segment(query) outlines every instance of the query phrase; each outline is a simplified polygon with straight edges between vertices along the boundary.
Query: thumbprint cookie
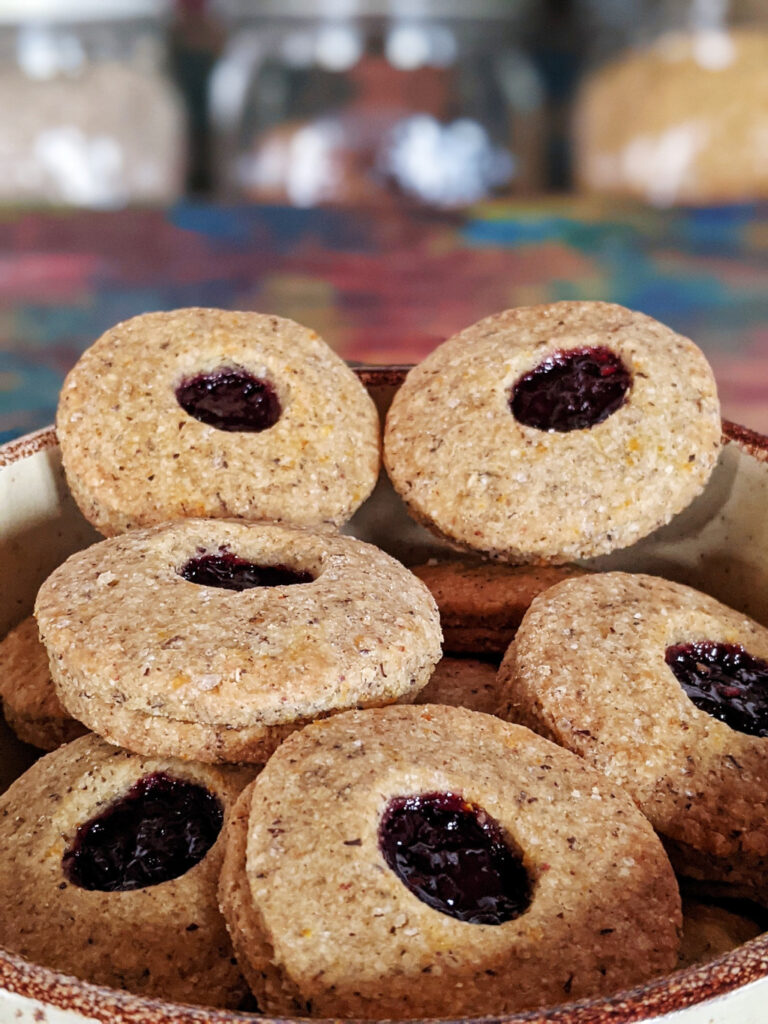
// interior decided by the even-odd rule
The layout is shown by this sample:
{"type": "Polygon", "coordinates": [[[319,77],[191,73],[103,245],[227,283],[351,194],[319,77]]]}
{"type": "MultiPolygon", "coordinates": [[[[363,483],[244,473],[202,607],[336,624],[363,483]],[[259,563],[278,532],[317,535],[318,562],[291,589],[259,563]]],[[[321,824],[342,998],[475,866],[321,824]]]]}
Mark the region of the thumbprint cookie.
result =
{"type": "Polygon", "coordinates": [[[243,786],[253,778],[253,771],[191,764],[168,758],[149,759],[124,751],[92,735],[80,738],[41,758],[0,797],[0,945],[35,962],[91,982],[146,995],[216,1006],[238,1007],[246,991],[215,896],[223,852],[222,829],[243,786]]]}
{"type": "Polygon", "coordinates": [[[701,351],[690,341],[650,317],[616,305],[598,302],[562,302],[509,310],[485,319],[447,340],[409,373],[388,410],[384,441],[384,461],[393,484],[414,518],[456,546],[508,562],[562,563],[628,546],[668,521],[703,489],[717,460],[721,444],[720,412],[713,373],[701,351]]]}
{"type": "Polygon", "coordinates": [[[670,969],[676,964],[681,918],[677,883],[657,836],[629,798],[578,758],[523,728],[462,707],[402,706],[347,713],[310,726],[286,740],[240,799],[227,834],[220,898],[240,964],[262,1010],[273,1015],[391,1019],[496,1015],[612,991],[670,969]]]}
{"type": "Polygon", "coordinates": [[[534,599],[500,668],[503,716],[523,723],[585,758],[612,782],[625,788],[661,835],[678,873],[729,887],[729,893],[768,903],[768,630],[741,613],[692,588],[653,576],[613,572],[570,579],[534,599]]]}
{"type": "Polygon", "coordinates": [[[379,471],[379,421],[375,406],[357,377],[315,332],[287,319],[253,313],[193,308],[140,315],[108,330],[82,356],[63,383],[56,423],[68,484],[85,517],[106,535],[180,518],[199,516],[283,521],[303,526],[344,523],[372,491],[379,471]]]}
{"type": "Polygon", "coordinates": [[[141,753],[171,755],[212,763],[263,762],[287,734],[315,718],[354,707],[377,706],[409,699],[425,686],[441,653],[439,615],[428,589],[400,563],[374,546],[334,533],[314,533],[286,526],[194,519],[119,535],[74,554],[45,581],[38,594],[35,612],[59,698],[71,714],[104,738],[141,753]]]}

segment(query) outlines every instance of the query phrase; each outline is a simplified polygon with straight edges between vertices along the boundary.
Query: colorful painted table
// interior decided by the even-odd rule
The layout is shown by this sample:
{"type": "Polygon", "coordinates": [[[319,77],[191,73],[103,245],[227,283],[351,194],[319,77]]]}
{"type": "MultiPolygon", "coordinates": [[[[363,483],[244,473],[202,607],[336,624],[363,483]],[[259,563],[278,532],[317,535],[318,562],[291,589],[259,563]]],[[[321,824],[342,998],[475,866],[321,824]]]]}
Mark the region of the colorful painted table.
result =
{"type": "Polygon", "coordinates": [[[465,217],[377,214],[372,211],[295,210],[261,207],[235,208],[183,205],[168,211],[80,212],[6,212],[0,215],[0,442],[52,422],[61,379],[83,349],[113,323],[141,312],[190,305],[208,305],[273,312],[293,317],[317,329],[345,358],[379,363],[417,361],[451,332],[504,307],[567,298],[607,299],[647,312],[695,339],[714,364],[727,417],[768,433],[768,208],[738,207],[700,211],[657,212],[568,201],[549,201],[536,204],[493,204],[474,209],[465,217]]]}

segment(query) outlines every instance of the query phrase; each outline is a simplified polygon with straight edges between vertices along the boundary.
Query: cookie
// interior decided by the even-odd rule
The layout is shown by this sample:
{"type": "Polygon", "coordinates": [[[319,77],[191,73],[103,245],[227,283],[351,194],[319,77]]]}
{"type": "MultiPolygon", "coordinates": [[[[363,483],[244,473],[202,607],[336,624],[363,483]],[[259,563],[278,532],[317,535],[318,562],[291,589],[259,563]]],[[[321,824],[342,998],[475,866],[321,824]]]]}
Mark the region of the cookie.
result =
{"type": "Polygon", "coordinates": [[[568,579],[533,601],[501,666],[502,715],[525,724],[585,758],[613,783],[626,788],[663,838],[675,868],[680,874],[727,884],[731,894],[768,902],[768,629],[695,589],[655,577],[614,572],[568,579]]]}
{"type": "Polygon", "coordinates": [[[510,310],[484,319],[443,343],[408,374],[387,415],[383,455],[390,479],[414,518],[454,545],[510,562],[561,563],[601,554],[630,545],[668,521],[702,490],[717,460],[722,438],[719,407],[713,374],[701,351],[690,341],[647,316],[611,304],[596,302],[562,302],[510,310]]]}
{"type": "Polygon", "coordinates": [[[115,537],[72,555],[40,588],[35,611],[59,697],[70,713],[106,739],[141,753],[172,755],[208,762],[263,762],[287,734],[314,718],[357,706],[376,706],[410,698],[426,684],[439,657],[441,636],[437,609],[426,587],[397,561],[371,545],[336,534],[318,534],[290,527],[219,520],[187,520],[115,537]]]}
{"type": "Polygon", "coordinates": [[[40,759],[0,797],[0,945],[35,962],[85,980],[144,995],[214,1006],[237,1007],[246,992],[217,903],[216,892],[223,851],[221,830],[242,787],[253,778],[253,771],[188,764],[174,759],[147,759],[120,749],[94,736],[85,736],[40,759]]]}
{"type": "Polygon", "coordinates": [[[499,694],[497,682],[497,662],[472,658],[461,658],[443,657],[438,663],[428,683],[418,694],[415,699],[416,704],[442,704],[467,708],[471,710],[494,715],[499,705],[499,694]]]}
{"type": "Polygon", "coordinates": [[[62,385],[56,424],[68,484],[85,517],[107,536],[179,518],[198,516],[283,521],[298,525],[343,524],[372,491],[379,469],[379,421],[375,406],[357,377],[315,332],[282,318],[254,313],[193,308],[139,316],[114,326],[83,354],[62,385]]]}
{"type": "Polygon", "coordinates": [[[309,726],[285,741],[241,800],[227,835],[220,898],[240,964],[263,1012],[271,1015],[370,1018],[457,1017],[507,1013],[615,990],[671,968],[676,962],[681,909],[675,879],[659,841],[631,800],[582,761],[524,729],[462,708],[402,706],[348,713],[309,726]]]}
{"type": "Polygon", "coordinates": [[[702,902],[683,896],[683,933],[678,966],[683,967],[706,963],[734,949],[760,934],[764,929],[752,918],[722,906],[702,902]]]}
{"type": "Polygon", "coordinates": [[[426,585],[438,604],[444,637],[443,650],[453,653],[485,653],[503,655],[512,639],[523,616],[534,597],[546,588],[571,576],[586,571],[574,566],[510,566],[456,559],[444,562],[432,562],[410,568],[426,585]]]}
{"type": "Polygon", "coordinates": [[[0,693],[4,715],[10,727],[21,740],[44,750],[53,750],[87,732],[86,728],[71,717],[58,700],[50,674],[47,654],[39,639],[37,626],[34,617],[30,616],[13,629],[0,643],[0,693]]]}

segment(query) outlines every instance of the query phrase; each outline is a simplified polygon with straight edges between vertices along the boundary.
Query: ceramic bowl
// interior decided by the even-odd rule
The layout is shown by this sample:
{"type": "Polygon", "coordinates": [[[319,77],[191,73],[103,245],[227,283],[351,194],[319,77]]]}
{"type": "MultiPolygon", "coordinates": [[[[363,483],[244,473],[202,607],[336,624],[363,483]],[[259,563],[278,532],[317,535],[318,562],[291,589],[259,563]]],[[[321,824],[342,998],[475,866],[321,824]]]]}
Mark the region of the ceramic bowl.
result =
{"type": "MultiPolygon", "coordinates": [[[[688,583],[768,624],[768,438],[727,422],[723,424],[725,444],[719,463],[704,493],[689,508],[664,527],[631,548],[593,561],[592,566],[650,572],[688,583]]],[[[46,429],[0,447],[0,636],[31,611],[37,589],[46,576],[71,553],[99,539],[80,514],[67,490],[54,429],[46,429]]],[[[768,1010],[768,933],[702,967],[690,968],[615,996],[502,1018],[509,1022],[568,1024],[622,1024],[649,1020],[684,1024],[766,1024],[768,1010]]],[[[100,1021],[112,1024],[179,1024],[254,1021],[249,1015],[176,1005],[94,986],[27,962],[0,949],[0,1022],[67,1024],[100,1021]]],[[[437,552],[444,546],[411,521],[386,480],[382,478],[372,497],[349,524],[349,531],[384,548],[411,565],[437,552]]],[[[0,726],[0,789],[5,788],[36,755],[0,726]]],[[[383,412],[403,377],[404,367],[357,368],[383,412]]]]}

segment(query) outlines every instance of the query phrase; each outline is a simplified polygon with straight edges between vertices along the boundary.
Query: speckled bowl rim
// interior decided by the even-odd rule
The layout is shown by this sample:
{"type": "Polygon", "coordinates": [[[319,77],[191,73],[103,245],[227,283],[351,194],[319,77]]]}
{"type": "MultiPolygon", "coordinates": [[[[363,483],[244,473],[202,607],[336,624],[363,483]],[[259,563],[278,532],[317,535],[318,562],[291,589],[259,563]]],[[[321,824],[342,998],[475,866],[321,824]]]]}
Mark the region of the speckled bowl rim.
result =
{"type": "MultiPolygon", "coordinates": [[[[768,975],[768,932],[703,965],[687,968],[611,996],[562,1004],[551,1009],[478,1019],[489,1024],[630,1024],[684,1009],[724,995],[768,975]]],[[[273,1018],[234,1011],[218,1010],[151,999],[81,981],[30,962],[0,948],[0,989],[109,1024],[229,1024],[258,1021],[268,1024],[281,1024],[295,1018],[273,1018]]],[[[21,460],[58,444],[55,428],[49,426],[0,446],[0,468],[21,460]]],[[[760,462],[768,462],[768,437],[724,419],[722,436],[760,462]]],[[[355,366],[355,371],[367,387],[399,387],[409,366],[355,366]]],[[[467,1024],[469,1018],[449,1018],[446,1022],[455,1020],[467,1024]]]]}

